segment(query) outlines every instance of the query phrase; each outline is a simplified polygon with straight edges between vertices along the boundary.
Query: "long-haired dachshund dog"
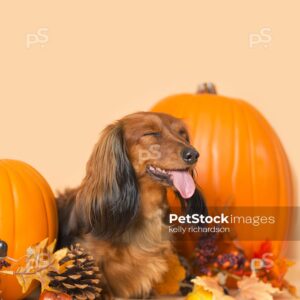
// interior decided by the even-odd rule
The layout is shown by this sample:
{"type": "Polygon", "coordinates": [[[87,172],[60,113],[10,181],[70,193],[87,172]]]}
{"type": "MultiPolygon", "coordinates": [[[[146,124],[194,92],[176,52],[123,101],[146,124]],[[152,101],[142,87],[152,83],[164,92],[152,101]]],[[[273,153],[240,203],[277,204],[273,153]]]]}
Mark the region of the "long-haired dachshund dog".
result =
{"type": "Polygon", "coordinates": [[[93,255],[100,267],[106,287],[112,296],[128,298],[133,297],[149,297],[153,284],[160,281],[163,274],[168,270],[167,261],[168,256],[172,254],[172,245],[167,226],[163,221],[167,211],[166,190],[169,187],[173,188],[184,206],[187,213],[206,213],[206,208],[202,195],[196,188],[193,178],[193,169],[198,158],[199,154],[190,144],[187,129],[182,121],[169,115],[161,113],[139,112],[125,117],[106,128],[95,146],[86,168],[86,174],[80,186],[73,190],[69,190],[57,198],[59,208],[60,226],[59,246],[66,246],[74,242],[78,242],[93,255]]]}

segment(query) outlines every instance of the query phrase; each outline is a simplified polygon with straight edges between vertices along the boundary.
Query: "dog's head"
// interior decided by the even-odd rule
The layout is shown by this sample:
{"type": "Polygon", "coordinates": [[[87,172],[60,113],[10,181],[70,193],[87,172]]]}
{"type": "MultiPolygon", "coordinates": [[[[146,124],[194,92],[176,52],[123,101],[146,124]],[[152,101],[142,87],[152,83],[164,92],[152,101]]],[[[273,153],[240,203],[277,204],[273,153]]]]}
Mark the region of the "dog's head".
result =
{"type": "Polygon", "coordinates": [[[193,177],[193,170],[199,156],[198,152],[190,143],[187,129],[182,121],[169,115],[160,113],[141,112],[129,115],[109,126],[104,130],[99,141],[95,146],[87,167],[87,173],[79,189],[76,202],[77,213],[82,220],[82,224],[103,237],[109,238],[123,232],[131,225],[138,213],[141,199],[139,190],[141,182],[147,182],[153,186],[173,187],[188,213],[206,213],[205,203],[200,191],[196,187],[193,177]]]}

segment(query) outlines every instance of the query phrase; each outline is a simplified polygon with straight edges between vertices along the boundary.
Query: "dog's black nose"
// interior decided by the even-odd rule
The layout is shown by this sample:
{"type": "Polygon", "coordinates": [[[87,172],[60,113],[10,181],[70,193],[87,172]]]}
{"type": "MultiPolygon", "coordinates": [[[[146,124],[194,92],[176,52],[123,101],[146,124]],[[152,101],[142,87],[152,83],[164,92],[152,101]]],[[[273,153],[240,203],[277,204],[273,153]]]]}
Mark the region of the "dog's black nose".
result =
{"type": "Polygon", "coordinates": [[[184,161],[189,164],[193,164],[198,161],[197,160],[199,156],[199,154],[195,149],[191,148],[184,148],[181,154],[184,161]]]}

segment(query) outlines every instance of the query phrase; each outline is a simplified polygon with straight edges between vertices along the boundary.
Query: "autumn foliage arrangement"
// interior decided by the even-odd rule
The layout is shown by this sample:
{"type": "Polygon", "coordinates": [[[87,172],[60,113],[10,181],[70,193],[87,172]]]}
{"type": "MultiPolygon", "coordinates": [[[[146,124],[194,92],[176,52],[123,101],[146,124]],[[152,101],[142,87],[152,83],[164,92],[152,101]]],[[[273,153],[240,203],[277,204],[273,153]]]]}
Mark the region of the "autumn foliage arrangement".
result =
{"type": "MultiPolygon", "coordinates": [[[[169,262],[169,270],[165,275],[162,281],[154,286],[154,292],[157,296],[166,295],[177,295],[186,296],[186,300],[231,300],[235,299],[246,300],[296,299],[296,289],[284,279],[286,272],[293,263],[283,258],[274,257],[272,253],[272,243],[268,241],[262,242],[259,251],[255,252],[252,258],[247,257],[244,251],[232,241],[224,241],[218,236],[210,234],[201,236],[196,247],[191,265],[181,257],[174,255],[170,256],[169,262]]],[[[48,245],[47,238],[39,243],[28,248],[23,258],[9,262],[10,258],[2,251],[0,262],[0,273],[15,276],[21,286],[24,293],[28,290],[33,280],[39,281],[41,285],[41,299],[45,300],[56,299],[66,300],[71,299],[101,299],[101,272],[94,262],[93,257],[78,244],[54,252],[55,242],[48,245]],[[12,271],[13,264],[18,265],[12,271]]]]}
{"type": "Polygon", "coordinates": [[[1,267],[0,274],[15,276],[22,288],[24,295],[30,287],[33,280],[40,282],[41,286],[41,295],[40,299],[76,299],[80,300],[89,299],[99,299],[101,292],[100,283],[101,275],[99,269],[95,264],[93,257],[84,251],[79,244],[72,245],[70,248],[64,248],[55,252],[55,241],[48,245],[48,238],[39,243],[28,248],[24,257],[18,260],[14,260],[15,267],[12,271],[11,265],[6,261],[11,258],[5,257],[1,259],[1,267]]]}
{"type": "Polygon", "coordinates": [[[242,248],[234,241],[226,241],[215,235],[203,235],[199,240],[195,251],[193,261],[196,277],[192,279],[194,286],[192,292],[188,294],[187,300],[220,299],[266,300],[277,299],[297,299],[295,287],[290,284],[285,278],[288,268],[294,264],[284,258],[277,257],[273,254],[272,243],[269,241],[261,242],[259,250],[254,253],[252,257],[248,257],[242,248]]]}

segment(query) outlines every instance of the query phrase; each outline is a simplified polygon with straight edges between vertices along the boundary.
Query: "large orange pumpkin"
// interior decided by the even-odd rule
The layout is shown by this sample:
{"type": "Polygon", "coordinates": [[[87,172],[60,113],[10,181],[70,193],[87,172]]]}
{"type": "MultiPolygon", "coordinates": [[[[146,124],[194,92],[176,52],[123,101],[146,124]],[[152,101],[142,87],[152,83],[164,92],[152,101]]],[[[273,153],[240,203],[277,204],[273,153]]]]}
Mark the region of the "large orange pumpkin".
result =
{"type": "MultiPolygon", "coordinates": [[[[197,165],[197,182],[204,192],[209,207],[222,207],[226,206],[243,207],[285,207],[293,205],[293,191],[291,171],[287,157],[278,137],[268,122],[253,106],[242,100],[228,98],[214,94],[215,90],[214,86],[205,84],[198,94],[181,94],[165,98],[156,104],[152,110],[156,112],[165,112],[185,120],[189,127],[192,144],[200,151],[200,158],[197,165]]],[[[276,241],[272,244],[275,255],[279,254],[283,246],[283,241],[286,237],[290,220],[290,211],[285,209],[281,211],[274,209],[280,220],[275,233],[273,225],[271,236],[276,235],[276,241]]],[[[194,252],[195,242],[187,235],[184,247],[181,242],[180,251],[188,257],[194,252]]],[[[258,247],[259,242],[242,242],[248,255],[252,254],[258,247]]],[[[169,192],[169,201],[171,206],[178,207],[178,203],[169,192]]]]}
{"type": "MultiPolygon", "coordinates": [[[[8,245],[8,256],[17,259],[23,257],[28,247],[48,237],[50,242],[56,238],[57,234],[58,222],[56,206],[54,196],[49,186],[44,178],[33,168],[27,164],[20,161],[12,160],[0,160],[0,239],[5,241],[8,245]]],[[[21,288],[17,281],[13,276],[5,275],[0,275],[0,289],[2,293],[0,297],[4,299],[20,299],[27,296],[21,293],[21,288]]]]}

